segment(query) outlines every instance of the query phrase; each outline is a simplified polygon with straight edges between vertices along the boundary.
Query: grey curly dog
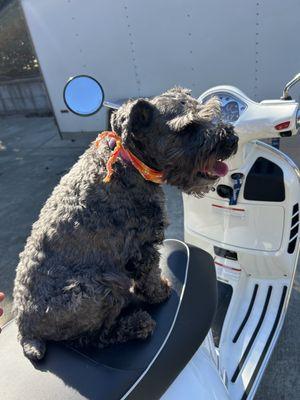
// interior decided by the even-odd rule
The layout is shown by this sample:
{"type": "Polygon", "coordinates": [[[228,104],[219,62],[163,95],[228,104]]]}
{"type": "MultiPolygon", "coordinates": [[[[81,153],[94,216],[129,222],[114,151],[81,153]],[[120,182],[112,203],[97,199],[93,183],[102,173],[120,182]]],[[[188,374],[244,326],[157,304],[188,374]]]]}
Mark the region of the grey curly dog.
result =
{"type": "MultiPolygon", "coordinates": [[[[163,191],[161,185],[144,179],[137,169],[125,158],[119,157],[113,168],[114,172],[109,183],[102,182],[107,172],[107,162],[113,152],[108,140],[103,140],[98,148],[94,141],[68,173],[63,177],[42,209],[38,221],[33,224],[32,231],[20,256],[14,287],[14,310],[19,331],[19,338],[25,355],[32,360],[38,360],[44,357],[47,340],[61,341],[70,340],[74,343],[95,345],[101,347],[134,339],[144,339],[151,335],[155,327],[155,322],[148,313],[141,308],[144,303],[160,303],[167,299],[171,290],[167,281],[162,278],[159,266],[159,248],[163,241],[166,222],[163,191]]],[[[201,196],[209,191],[220,175],[226,173],[226,165],[222,162],[236,152],[238,139],[231,126],[220,123],[220,107],[217,99],[211,99],[204,105],[200,105],[186,89],[174,88],[159,96],[149,99],[130,100],[113,114],[111,120],[112,129],[121,136],[123,145],[148,166],[161,172],[165,183],[172,185],[189,194],[201,196]]]]}

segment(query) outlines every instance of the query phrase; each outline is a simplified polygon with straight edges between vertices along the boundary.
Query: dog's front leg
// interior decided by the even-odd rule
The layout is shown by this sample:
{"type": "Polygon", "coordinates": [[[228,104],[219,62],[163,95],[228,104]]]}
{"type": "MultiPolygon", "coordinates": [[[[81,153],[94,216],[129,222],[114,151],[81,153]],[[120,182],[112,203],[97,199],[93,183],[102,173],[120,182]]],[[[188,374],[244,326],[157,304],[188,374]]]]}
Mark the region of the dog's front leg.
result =
{"type": "Polygon", "coordinates": [[[158,251],[153,247],[145,249],[144,248],[142,260],[135,264],[136,266],[136,270],[134,275],[135,283],[135,291],[136,295],[142,299],[142,300],[152,304],[160,303],[166,300],[170,295],[171,289],[168,280],[161,275],[161,271],[159,267],[159,260],[160,256],[158,251]]]}
{"type": "Polygon", "coordinates": [[[149,273],[144,275],[136,282],[135,287],[135,291],[137,295],[142,297],[144,301],[149,303],[154,304],[160,303],[166,300],[170,296],[171,288],[169,282],[166,278],[162,277],[160,269],[157,267],[152,269],[149,273]]]}

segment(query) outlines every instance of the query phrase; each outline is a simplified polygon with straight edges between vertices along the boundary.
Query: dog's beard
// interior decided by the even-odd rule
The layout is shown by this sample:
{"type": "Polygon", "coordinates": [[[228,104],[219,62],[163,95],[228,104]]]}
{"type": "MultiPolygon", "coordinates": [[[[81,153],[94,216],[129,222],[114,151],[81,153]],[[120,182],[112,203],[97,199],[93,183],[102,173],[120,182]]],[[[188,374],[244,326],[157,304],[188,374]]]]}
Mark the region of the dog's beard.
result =
{"type": "Polygon", "coordinates": [[[228,166],[221,158],[216,156],[216,153],[207,158],[202,157],[198,155],[194,155],[194,161],[191,156],[183,160],[173,160],[173,163],[168,165],[165,170],[165,179],[166,183],[175,186],[180,190],[186,193],[198,197],[202,197],[209,192],[219,179],[227,174],[228,170],[228,166]]]}
{"type": "Polygon", "coordinates": [[[169,181],[167,181],[167,183],[177,187],[178,189],[187,194],[200,198],[202,197],[210,191],[219,179],[219,177],[209,177],[206,175],[203,176],[199,174],[196,178],[193,179],[193,182],[188,182],[190,183],[186,184],[183,182],[177,182],[175,185],[169,181]]]}

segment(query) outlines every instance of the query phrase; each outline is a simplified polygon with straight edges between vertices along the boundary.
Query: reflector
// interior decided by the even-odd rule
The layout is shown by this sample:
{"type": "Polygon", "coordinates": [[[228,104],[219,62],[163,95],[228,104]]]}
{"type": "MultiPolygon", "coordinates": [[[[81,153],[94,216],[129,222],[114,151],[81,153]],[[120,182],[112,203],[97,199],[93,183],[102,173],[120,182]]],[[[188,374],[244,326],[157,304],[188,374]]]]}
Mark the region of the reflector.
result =
{"type": "Polygon", "coordinates": [[[284,122],[283,122],[279,124],[278,123],[275,127],[275,129],[279,131],[284,130],[288,128],[290,124],[290,121],[286,121],[284,122]]]}

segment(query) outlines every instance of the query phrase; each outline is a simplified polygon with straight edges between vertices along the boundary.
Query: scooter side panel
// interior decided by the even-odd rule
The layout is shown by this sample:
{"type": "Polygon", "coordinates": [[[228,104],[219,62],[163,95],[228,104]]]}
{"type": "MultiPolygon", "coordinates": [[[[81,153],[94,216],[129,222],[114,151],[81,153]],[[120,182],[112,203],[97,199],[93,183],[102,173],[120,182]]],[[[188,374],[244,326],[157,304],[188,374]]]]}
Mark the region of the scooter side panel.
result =
{"type": "Polygon", "coordinates": [[[191,360],[162,397],[161,400],[177,400],[181,399],[196,400],[229,400],[230,398],[227,390],[220,376],[217,368],[202,346],[200,348],[191,360]]]}
{"type": "MultiPolygon", "coordinates": [[[[252,399],[265,369],[282,327],[288,304],[295,273],[299,251],[299,201],[300,195],[299,170],[284,154],[261,142],[251,142],[247,146],[244,162],[237,170],[244,174],[243,185],[250,170],[258,157],[263,157],[281,168],[283,175],[285,196],[283,201],[250,201],[244,198],[244,187],[242,185],[237,205],[231,206],[214,192],[206,198],[200,200],[194,199],[193,209],[195,213],[191,219],[189,199],[184,196],[185,218],[185,240],[211,253],[214,257],[218,279],[232,286],[233,293],[222,328],[219,350],[220,369],[225,370],[228,380],[228,389],[231,399],[252,399]],[[248,228],[240,232],[243,237],[239,237],[234,233],[235,209],[226,214],[215,214],[215,224],[214,229],[218,229],[218,236],[224,238],[220,241],[207,237],[207,229],[200,228],[207,217],[204,202],[210,206],[214,204],[226,204],[229,209],[236,208],[245,209],[250,205],[258,210],[262,207],[271,211],[255,221],[249,221],[248,228]],[[256,245],[249,248],[249,243],[255,232],[258,239],[264,242],[264,249],[256,245]],[[283,220],[278,224],[280,209],[283,213],[283,220]],[[267,248],[266,243],[272,243],[273,248],[267,248]],[[192,224],[197,227],[200,229],[191,229],[192,224]],[[223,252],[217,251],[219,247],[223,252]]],[[[231,186],[233,182],[229,173],[221,183],[231,186]]]]}

